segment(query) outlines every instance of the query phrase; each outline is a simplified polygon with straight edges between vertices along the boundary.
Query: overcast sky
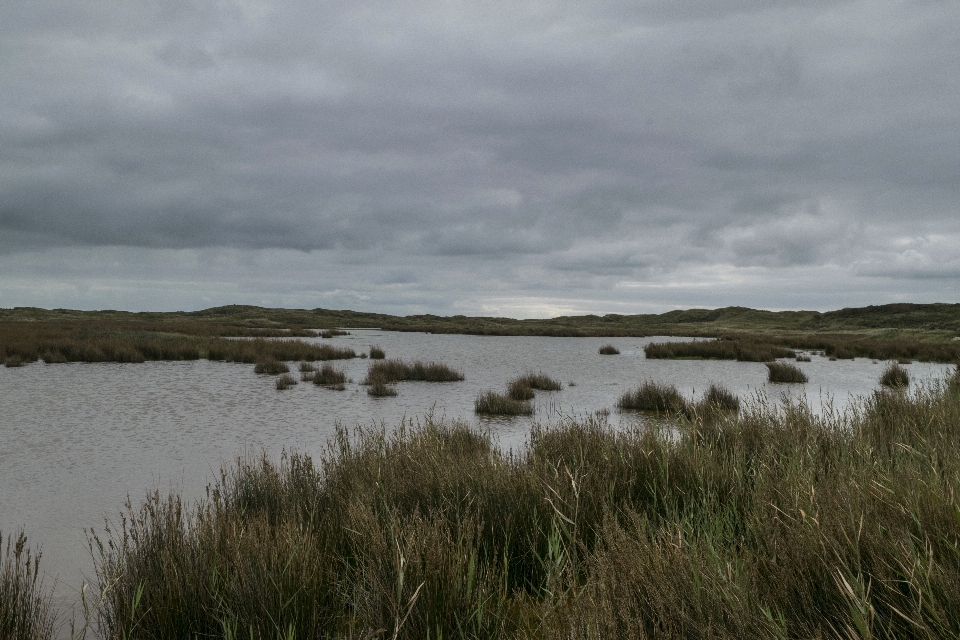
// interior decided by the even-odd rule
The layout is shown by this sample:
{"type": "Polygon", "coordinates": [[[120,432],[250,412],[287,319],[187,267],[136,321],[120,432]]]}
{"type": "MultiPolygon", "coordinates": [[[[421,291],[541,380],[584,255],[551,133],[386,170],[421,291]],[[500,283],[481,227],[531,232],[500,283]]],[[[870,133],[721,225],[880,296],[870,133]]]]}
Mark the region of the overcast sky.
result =
{"type": "Polygon", "coordinates": [[[0,306],[190,310],[232,303],[366,311],[540,317],[574,313],[630,313],[735,305],[774,309],[829,309],[897,301],[960,302],[960,3],[955,1],[599,0],[575,2],[228,0],[30,0],[0,7],[0,306]]]}

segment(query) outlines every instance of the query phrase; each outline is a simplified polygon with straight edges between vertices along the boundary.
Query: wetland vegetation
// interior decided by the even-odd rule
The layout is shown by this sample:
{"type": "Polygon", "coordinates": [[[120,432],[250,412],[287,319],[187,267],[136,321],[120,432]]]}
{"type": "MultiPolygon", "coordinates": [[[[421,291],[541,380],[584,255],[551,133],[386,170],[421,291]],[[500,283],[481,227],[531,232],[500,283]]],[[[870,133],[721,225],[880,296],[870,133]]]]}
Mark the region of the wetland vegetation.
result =
{"type": "Polygon", "coordinates": [[[768,370],[768,381],[772,383],[805,383],[809,381],[808,376],[797,366],[789,363],[779,362],[770,362],[765,363],[768,370]]]}
{"type": "Polygon", "coordinates": [[[91,538],[100,601],[89,612],[108,638],[360,638],[365,637],[582,638],[613,637],[660,638],[943,638],[960,636],[960,523],[956,489],[960,481],[960,376],[900,395],[877,392],[840,414],[816,415],[800,402],[752,402],[707,420],[697,414],[620,431],[588,418],[535,429],[525,450],[505,453],[485,433],[458,423],[404,424],[391,433],[378,429],[339,430],[324,454],[245,457],[225,469],[204,500],[188,505],[179,496],[154,493],[141,505],[129,504],[123,521],[91,538]]]}
{"type": "Polygon", "coordinates": [[[899,389],[906,388],[909,384],[910,380],[908,371],[898,363],[889,366],[882,374],[880,380],[880,384],[886,387],[899,389]]]}

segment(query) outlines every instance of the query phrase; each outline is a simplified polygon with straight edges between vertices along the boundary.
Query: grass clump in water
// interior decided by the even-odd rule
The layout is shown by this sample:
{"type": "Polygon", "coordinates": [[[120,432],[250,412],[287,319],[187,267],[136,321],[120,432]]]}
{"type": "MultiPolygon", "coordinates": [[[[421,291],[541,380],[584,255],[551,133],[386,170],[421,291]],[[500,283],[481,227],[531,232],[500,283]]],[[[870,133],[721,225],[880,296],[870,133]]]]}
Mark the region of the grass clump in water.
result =
{"type": "Polygon", "coordinates": [[[272,358],[265,358],[256,362],[254,369],[256,374],[276,375],[289,372],[289,368],[287,364],[272,358]]]}
{"type": "Polygon", "coordinates": [[[346,376],[344,372],[336,369],[331,365],[325,363],[320,370],[315,373],[312,381],[317,385],[336,390],[345,390],[346,376]]]}
{"type": "Polygon", "coordinates": [[[740,406],[740,401],[737,395],[720,385],[716,384],[711,384],[701,401],[701,406],[710,409],[716,409],[722,411],[728,411],[735,412],[739,410],[740,406]]]}
{"type": "Polygon", "coordinates": [[[398,392],[395,387],[391,385],[385,380],[381,378],[378,378],[371,381],[367,381],[368,387],[367,391],[368,395],[375,397],[390,397],[397,396],[398,392]]]}
{"type": "Polygon", "coordinates": [[[327,339],[332,338],[337,336],[350,335],[349,331],[344,331],[333,328],[335,329],[322,330],[319,334],[321,338],[327,339]]]}
{"type": "Polygon", "coordinates": [[[387,383],[403,381],[451,382],[464,380],[463,374],[441,363],[435,362],[426,362],[417,361],[411,364],[407,364],[400,360],[383,360],[372,364],[369,368],[365,384],[370,384],[379,379],[387,383]]]}
{"type": "Polygon", "coordinates": [[[608,344],[603,346],[599,348],[599,354],[604,355],[619,355],[620,351],[612,344],[608,344]]]}
{"type": "Polygon", "coordinates": [[[8,368],[12,368],[21,367],[25,364],[21,356],[17,354],[15,354],[7,357],[4,361],[4,366],[8,368]]]}
{"type": "MultiPolygon", "coordinates": [[[[533,412],[532,404],[526,399],[518,399],[510,394],[501,394],[494,391],[487,391],[478,395],[475,401],[475,413],[483,415],[503,415],[507,416],[526,415],[531,415],[533,412]]],[[[530,389],[530,399],[533,393],[530,389]]]]}
{"type": "Polygon", "coordinates": [[[900,389],[906,388],[909,384],[910,380],[908,371],[898,364],[891,364],[883,373],[880,378],[880,384],[886,387],[900,389]]]}
{"type": "MultiPolygon", "coordinates": [[[[0,636],[5,640],[53,640],[57,631],[56,616],[52,603],[52,594],[43,589],[43,582],[39,572],[41,553],[32,555],[24,533],[20,532],[15,540],[8,536],[0,561],[0,636]]],[[[3,547],[3,537],[0,533],[0,547],[3,547]]]]}
{"type": "Polygon", "coordinates": [[[508,385],[507,396],[513,400],[518,401],[527,401],[532,400],[535,396],[535,390],[530,386],[525,378],[518,378],[511,381],[508,385]]]}
{"type": "Polygon", "coordinates": [[[516,383],[525,385],[534,390],[549,391],[558,391],[563,388],[560,382],[542,373],[529,373],[517,378],[511,384],[516,383]]]}
{"type": "Polygon", "coordinates": [[[276,378],[276,390],[285,390],[290,388],[298,384],[298,380],[288,373],[284,373],[276,378]]]}
{"type": "Polygon", "coordinates": [[[381,360],[385,359],[385,352],[379,345],[375,345],[370,347],[369,357],[372,359],[381,360]]]}
{"type": "Polygon", "coordinates": [[[632,392],[623,393],[616,405],[622,410],[629,410],[646,411],[667,414],[687,414],[689,410],[688,402],[675,386],[658,383],[651,381],[645,381],[642,385],[632,392]]]}
{"type": "Polygon", "coordinates": [[[804,372],[795,365],[779,362],[773,362],[769,363],[765,363],[768,370],[768,381],[772,383],[807,383],[809,379],[804,372]]]}

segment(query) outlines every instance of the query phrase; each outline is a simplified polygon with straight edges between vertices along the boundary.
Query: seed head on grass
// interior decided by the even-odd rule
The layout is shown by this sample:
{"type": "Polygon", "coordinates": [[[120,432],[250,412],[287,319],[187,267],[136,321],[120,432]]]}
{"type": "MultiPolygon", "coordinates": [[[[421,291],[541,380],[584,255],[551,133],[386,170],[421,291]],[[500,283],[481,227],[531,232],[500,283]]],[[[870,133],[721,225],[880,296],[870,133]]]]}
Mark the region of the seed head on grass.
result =
{"type": "Polygon", "coordinates": [[[619,355],[620,351],[612,344],[608,344],[603,346],[599,348],[599,354],[604,355],[619,355]]]}
{"type": "Polygon", "coordinates": [[[883,373],[880,379],[880,384],[886,387],[898,389],[906,388],[909,384],[909,374],[907,370],[898,364],[891,364],[883,373]]]}
{"type": "Polygon", "coordinates": [[[52,594],[45,591],[39,568],[41,554],[32,555],[25,534],[21,531],[15,539],[7,536],[5,550],[2,533],[0,533],[0,550],[4,551],[0,559],[0,637],[12,640],[51,640],[55,637],[56,627],[56,616],[52,601],[52,594]]]}
{"type": "Polygon", "coordinates": [[[487,391],[479,394],[475,401],[475,413],[485,415],[505,415],[509,416],[524,415],[531,415],[533,412],[533,407],[529,401],[516,399],[508,395],[501,394],[493,391],[487,391]]]}
{"type": "Polygon", "coordinates": [[[768,381],[772,383],[805,383],[809,381],[808,377],[795,365],[779,362],[764,363],[768,369],[768,381]]]}

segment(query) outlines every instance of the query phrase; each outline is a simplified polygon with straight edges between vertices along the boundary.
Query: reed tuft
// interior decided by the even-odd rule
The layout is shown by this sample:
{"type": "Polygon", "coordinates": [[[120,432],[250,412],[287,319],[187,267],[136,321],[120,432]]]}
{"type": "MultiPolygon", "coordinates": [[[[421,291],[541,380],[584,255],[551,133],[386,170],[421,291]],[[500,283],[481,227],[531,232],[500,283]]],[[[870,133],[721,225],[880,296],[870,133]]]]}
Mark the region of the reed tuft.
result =
{"type": "Polygon", "coordinates": [[[289,372],[289,368],[287,364],[272,358],[265,358],[258,361],[255,364],[254,370],[256,374],[276,375],[289,372]]]}
{"type": "Polygon", "coordinates": [[[386,357],[383,349],[379,345],[375,345],[370,347],[369,357],[372,359],[382,360],[386,357]]]}
{"type": "Polygon", "coordinates": [[[608,344],[603,346],[599,348],[599,355],[619,355],[620,351],[612,344],[608,344]]]}
{"type": "Polygon", "coordinates": [[[776,362],[765,363],[768,370],[768,381],[772,383],[807,383],[809,380],[805,373],[796,366],[788,363],[776,362]]]}
{"type": "Polygon", "coordinates": [[[506,416],[529,415],[533,414],[533,406],[528,400],[533,397],[533,391],[527,387],[523,387],[531,392],[529,397],[517,398],[510,394],[505,395],[492,391],[487,391],[479,394],[475,401],[475,413],[483,415],[497,415],[506,416]]]}
{"type": "Polygon", "coordinates": [[[276,390],[285,390],[290,388],[298,384],[298,382],[295,377],[294,377],[288,373],[284,373],[276,378],[276,390]]]}
{"type": "Polygon", "coordinates": [[[898,364],[891,364],[883,373],[880,378],[880,384],[886,387],[900,389],[905,388],[909,386],[910,379],[908,371],[898,364]]]}
{"type": "Polygon", "coordinates": [[[621,396],[617,403],[619,409],[628,410],[646,411],[667,414],[675,414],[686,415],[689,410],[688,402],[675,386],[649,381],[645,381],[642,385],[632,392],[628,391],[621,396]]]}

